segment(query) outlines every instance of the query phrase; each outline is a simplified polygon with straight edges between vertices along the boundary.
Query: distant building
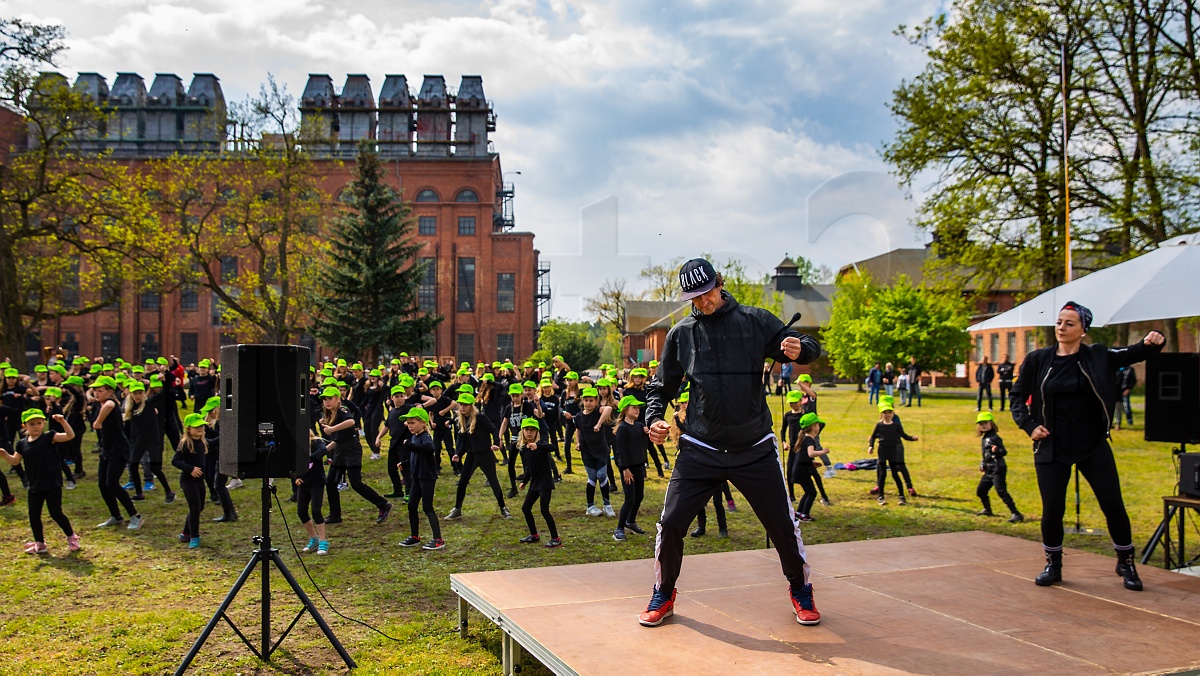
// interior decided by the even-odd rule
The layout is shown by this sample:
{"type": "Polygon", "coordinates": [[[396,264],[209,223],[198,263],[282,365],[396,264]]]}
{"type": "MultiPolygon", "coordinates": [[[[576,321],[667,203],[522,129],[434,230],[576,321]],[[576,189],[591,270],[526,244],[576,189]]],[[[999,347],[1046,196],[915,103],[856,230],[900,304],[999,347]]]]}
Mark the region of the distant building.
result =
{"type": "MultiPolygon", "coordinates": [[[[328,142],[305,145],[317,163],[322,189],[330,195],[329,212],[351,180],[355,153],[361,140],[371,141],[379,153],[392,187],[411,204],[429,273],[419,292],[420,308],[444,316],[428,354],[468,361],[520,358],[535,350],[538,327],[549,302],[548,263],[540,262],[532,233],[514,230],[513,185],[504,183],[499,154],[493,148],[488,134],[495,130],[495,115],[478,76],[463,76],[456,93],[441,75],[427,75],[415,97],[404,75],[387,75],[376,99],[368,76],[349,74],[339,92],[328,74],[310,74],[299,102],[302,124],[328,142]]],[[[175,74],[157,74],[148,90],[138,73],[119,73],[111,88],[100,73],[80,73],[73,86],[110,111],[109,119],[75,142],[77,151],[108,154],[110,161],[134,165],[173,154],[214,155],[230,151],[225,99],[216,75],[197,73],[187,88],[175,74]]],[[[139,358],[175,354],[186,364],[217,353],[220,346],[237,339],[226,332],[214,294],[183,290],[164,294],[136,294],[127,289],[116,306],[90,314],[46,323],[30,337],[29,349],[60,346],[72,353],[139,358]]],[[[0,139],[21,148],[20,117],[0,114],[0,139]]],[[[297,339],[324,357],[328,352],[307,335],[297,339]]],[[[42,77],[67,81],[61,74],[49,73],[42,77]]],[[[80,296],[79,286],[64,293],[80,296]]],[[[248,251],[240,265],[252,262],[248,251]]]]}

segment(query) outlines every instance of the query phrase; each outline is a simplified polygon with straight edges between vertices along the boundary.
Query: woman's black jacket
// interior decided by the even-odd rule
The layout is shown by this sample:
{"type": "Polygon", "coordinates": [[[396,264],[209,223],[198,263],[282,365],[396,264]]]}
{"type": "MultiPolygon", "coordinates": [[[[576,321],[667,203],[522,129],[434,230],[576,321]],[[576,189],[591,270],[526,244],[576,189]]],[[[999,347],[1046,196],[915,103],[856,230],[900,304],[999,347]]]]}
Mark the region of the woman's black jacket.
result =
{"type": "MultiPolygon", "coordinates": [[[[1015,423],[1029,435],[1039,426],[1046,425],[1052,435],[1034,444],[1035,463],[1048,463],[1054,460],[1053,431],[1046,421],[1053,419],[1044,396],[1043,387],[1052,367],[1058,345],[1053,345],[1030,352],[1022,363],[1019,375],[1010,392],[1010,408],[1015,423]]],[[[1095,412],[1084,424],[1100,426],[1106,437],[1111,426],[1115,387],[1113,378],[1117,368],[1142,361],[1161,350],[1162,345],[1147,345],[1142,341],[1126,347],[1109,348],[1103,345],[1081,345],[1079,364],[1096,400],[1095,412]]]]}

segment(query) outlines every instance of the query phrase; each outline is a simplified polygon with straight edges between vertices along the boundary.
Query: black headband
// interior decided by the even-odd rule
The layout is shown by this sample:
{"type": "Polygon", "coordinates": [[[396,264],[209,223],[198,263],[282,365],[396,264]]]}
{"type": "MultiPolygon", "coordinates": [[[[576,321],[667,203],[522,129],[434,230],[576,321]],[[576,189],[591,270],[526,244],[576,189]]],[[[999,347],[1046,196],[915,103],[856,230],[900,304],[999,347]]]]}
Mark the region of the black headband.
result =
{"type": "Polygon", "coordinates": [[[1085,333],[1088,332],[1093,321],[1093,314],[1089,309],[1073,301],[1069,301],[1060,309],[1073,311],[1078,314],[1082,326],[1085,333]]]}

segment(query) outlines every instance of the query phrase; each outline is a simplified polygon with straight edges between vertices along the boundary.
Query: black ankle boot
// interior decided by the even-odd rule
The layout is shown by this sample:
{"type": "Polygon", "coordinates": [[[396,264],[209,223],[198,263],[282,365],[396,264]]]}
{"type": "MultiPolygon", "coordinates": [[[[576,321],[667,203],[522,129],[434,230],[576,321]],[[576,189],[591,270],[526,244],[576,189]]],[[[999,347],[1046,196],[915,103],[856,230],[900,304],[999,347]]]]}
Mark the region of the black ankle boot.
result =
{"type": "Polygon", "coordinates": [[[1117,550],[1118,558],[1116,566],[1116,574],[1124,578],[1123,584],[1125,588],[1134,591],[1143,591],[1143,584],[1136,570],[1135,563],[1135,550],[1129,550],[1123,551],[1117,550]]]}
{"type": "Polygon", "coordinates": [[[1039,586],[1048,586],[1062,581],[1061,571],[1062,567],[1062,551],[1057,552],[1046,552],[1046,567],[1035,579],[1035,583],[1039,586]]]}

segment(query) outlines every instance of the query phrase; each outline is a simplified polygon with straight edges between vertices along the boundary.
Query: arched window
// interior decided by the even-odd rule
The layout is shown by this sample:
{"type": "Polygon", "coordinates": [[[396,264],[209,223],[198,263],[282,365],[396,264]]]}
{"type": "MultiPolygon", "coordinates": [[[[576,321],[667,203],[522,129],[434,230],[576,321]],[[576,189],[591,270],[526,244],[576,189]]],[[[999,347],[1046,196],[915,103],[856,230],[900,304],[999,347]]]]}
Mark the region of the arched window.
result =
{"type": "Polygon", "coordinates": [[[414,202],[440,202],[440,197],[434,190],[426,188],[418,192],[415,198],[414,202]]]}
{"type": "Polygon", "coordinates": [[[468,188],[464,188],[458,192],[455,198],[455,202],[466,202],[473,203],[480,202],[477,193],[473,190],[468,188]]]}
{"type": "Polygon", "coordinates": [[[353,191],[351,187],[347,187],[340,191],[337,196],[337,201],[342,204],[349,205],[353,204],[354,196],[353,191]]]}

